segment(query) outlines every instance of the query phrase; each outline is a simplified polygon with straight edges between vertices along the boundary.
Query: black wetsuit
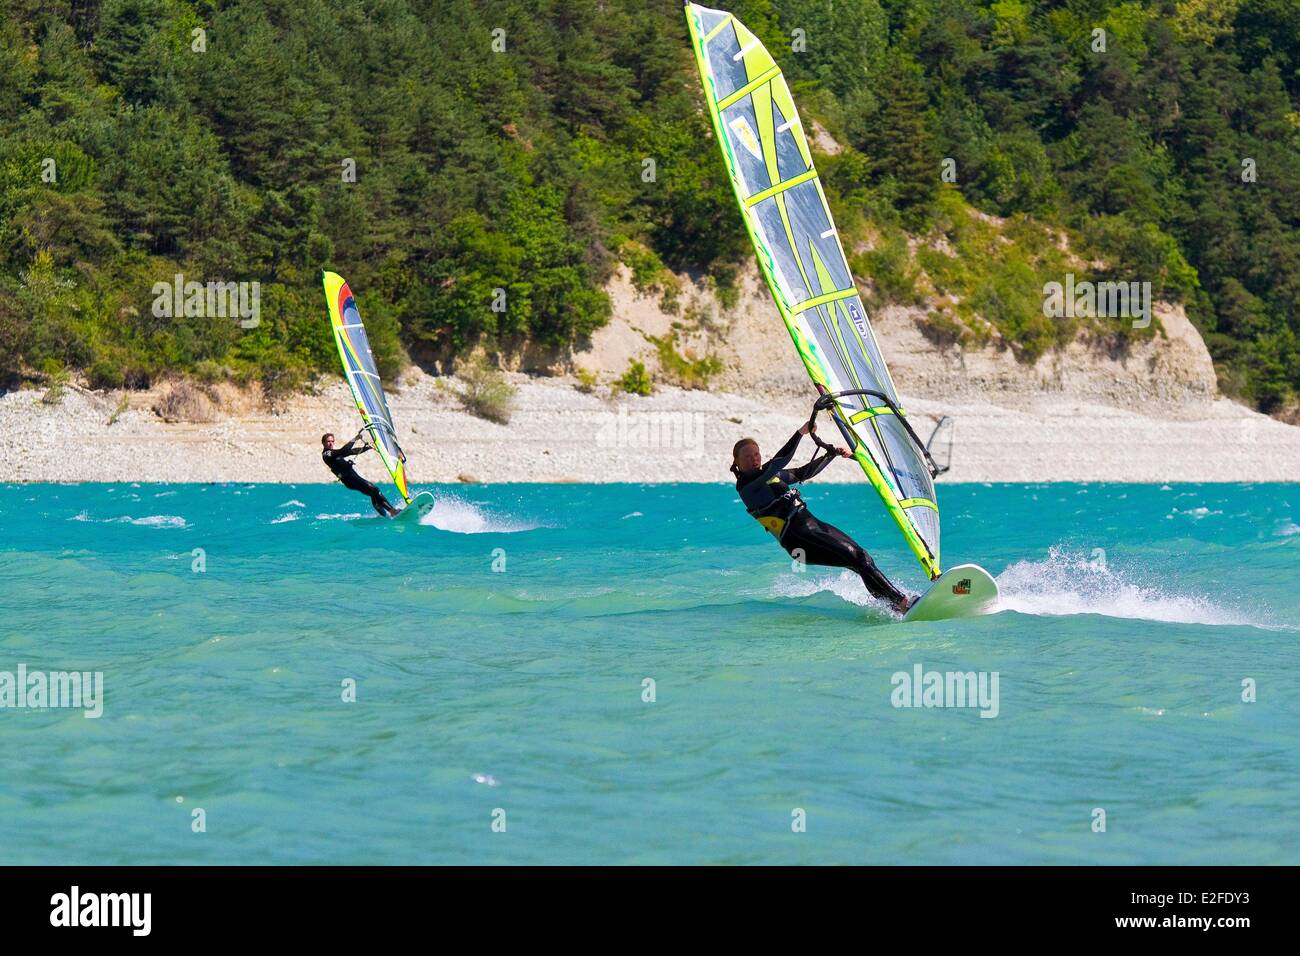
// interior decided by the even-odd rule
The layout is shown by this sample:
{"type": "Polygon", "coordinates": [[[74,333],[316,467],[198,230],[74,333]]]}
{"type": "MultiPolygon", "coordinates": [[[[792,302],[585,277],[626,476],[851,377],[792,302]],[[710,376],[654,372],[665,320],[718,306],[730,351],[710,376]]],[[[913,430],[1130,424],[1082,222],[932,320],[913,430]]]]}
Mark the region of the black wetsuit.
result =
{"type": "Polygon", "coordinates": [[[359,475],[352,462],[348,459],[364,452],[369,446],[354,447],[358,441],[354,439],[340,448],[322,450],[322,459],[326,465],[345,487],[368,495],[375,510],[384,517],[396,514],[396,510],[386,499],[379,488],[359,475]]]}
{"type": "Polygon", "coordinates": [[[905,597],[879,570],[869,555],[846,534],[812,515],[798,493],[791,485],[808,480],[821,472],[837,454],[832,449],[800,468],[786,469],[803,436],[797,431],[781,450],[760,469],[738,473],[736,488],[749,513],[771,532],[791,555],[813,565],[850,568],[860,575],[868,591],[874,596],[898,605],[905,597]]]}

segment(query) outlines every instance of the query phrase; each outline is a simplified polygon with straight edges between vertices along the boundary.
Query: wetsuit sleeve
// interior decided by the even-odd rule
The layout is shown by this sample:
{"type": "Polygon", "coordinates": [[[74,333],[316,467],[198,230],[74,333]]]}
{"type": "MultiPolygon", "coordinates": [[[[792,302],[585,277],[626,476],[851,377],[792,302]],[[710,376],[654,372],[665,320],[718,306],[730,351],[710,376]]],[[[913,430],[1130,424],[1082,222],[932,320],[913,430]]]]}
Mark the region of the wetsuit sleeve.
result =
{"type": "Polygon", "coordinates": [[[368,450],[368,446],[363,446],[359,448],[354,448],[357,439],[355,438],[343,446],[335,451],[335,456],[342,458],[347,458],[356,456],[368,450]]]}
{"type": "Polygon", "coordinates": [[[766,464],[755,480],[762,482],[766,482],[780,473],[791,460],[802,438],[801,432],[796,432],[778,452],[766,464]]]}
{"type": "Polygon", "coordinates": [[[781,479],[787,484],[793,484],[810,480],[822,471],[834,458],[838,457],[838,452],[828,451],[819,458],[814,459],[802,467],[781,472],[781,479]]]}

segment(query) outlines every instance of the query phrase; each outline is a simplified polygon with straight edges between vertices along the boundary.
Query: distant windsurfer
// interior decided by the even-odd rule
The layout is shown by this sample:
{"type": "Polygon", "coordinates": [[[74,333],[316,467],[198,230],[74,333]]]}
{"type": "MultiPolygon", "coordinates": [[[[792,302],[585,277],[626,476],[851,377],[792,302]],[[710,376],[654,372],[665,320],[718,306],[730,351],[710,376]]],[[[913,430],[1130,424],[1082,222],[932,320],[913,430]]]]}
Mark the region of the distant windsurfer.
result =
{"type": "Polygon", "coordinates": [[[336,449],[334,435],[328,432],[322,436],[322,458],[325,464],[335,476],[345,487],[369,496],[373,506],[380,515],[391,517],[400,513],[388,501],[377,486],[363,478],[356,471],[354,465],[349,459],[370,449],[370,445],[363,442],[357,447],[364,429],[345,445],[336,449]]]}
{"type": "Polygon", "coordinates": [[[845,448],[832,448],[819,442],[826,452],[800,468],[786,469],[802,438],[811,431],[810,425],[806,422],[765,465],[758,444],[752,437],[743,439],[734,445],[732,472],[736,477],[736,488],[749,513],[771,532],[789,553],[806,564],[850,568],[858,574],[869,592],[877,598],[888,601],[900,614],[910,608],[911,600],[894,586],[879,570],[868,553],[843,532],[813,516],[797,491],[790,486],[816,477],[835,457],[851,457],[845,448]]]}

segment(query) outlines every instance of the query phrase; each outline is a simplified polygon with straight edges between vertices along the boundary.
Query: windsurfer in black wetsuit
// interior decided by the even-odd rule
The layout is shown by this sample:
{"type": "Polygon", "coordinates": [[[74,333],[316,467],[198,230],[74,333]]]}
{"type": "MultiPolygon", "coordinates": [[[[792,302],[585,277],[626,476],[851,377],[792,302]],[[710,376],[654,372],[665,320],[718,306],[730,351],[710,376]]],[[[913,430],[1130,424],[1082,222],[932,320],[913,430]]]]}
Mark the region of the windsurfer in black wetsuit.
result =
{"type": "Polygon", "coordinates": [[[792,485],[811,479],[818,474],[836,457],[851,457],[847,449],[826,447],[825,453],[799,468],[786,469],[802,438],[811,430],[807,423],[764,465],[757,441],[751,438],[742,439],[734,445],[732,471],[737,477],[736,488],[749,513],[774,535],[789,553],[807,564],[849,568],[859,574],[870,594],[891,603],[900,614],[910,608],[911,600],[894,586],[879,570],[870,556],[842,531],[815,518],[792,485]]]}
{"type": "Polygon", "coordinates": [[[398,514],[398,510],[389,503],[378,487],[360,476],[349,459],[370,449],[370,445],[363,442],[358,448],[357,444],[363,434],[359,432],[354,438],[341,448],[334,448],[335,439],[333,433],[327,433],[322,436],[322,458],[327,467],[345,487],[368,495],[375,510],[381,515],[391,517],[398,514]]]}

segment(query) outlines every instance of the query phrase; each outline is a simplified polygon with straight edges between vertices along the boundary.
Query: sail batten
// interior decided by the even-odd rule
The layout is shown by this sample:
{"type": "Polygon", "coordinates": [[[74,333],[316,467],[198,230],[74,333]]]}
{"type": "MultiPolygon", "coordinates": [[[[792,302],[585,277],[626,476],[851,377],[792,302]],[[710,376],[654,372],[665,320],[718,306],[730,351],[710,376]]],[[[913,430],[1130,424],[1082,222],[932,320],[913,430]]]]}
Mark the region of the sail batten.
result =
{"type": "Polygon", "coordinates": [[[933,579],[940,573],[939,514],[930,470],[901,414],[897,393],[852,277],[793,98],[778,64],[758,38],[730,13],[687,2],[685,11],[707,104],[737,203],[777,309],[819,395],[859,390],[885,396],[884,402],[865,394],[837,396],[831,410],[854,455],[926,573],[933,579]]]}

